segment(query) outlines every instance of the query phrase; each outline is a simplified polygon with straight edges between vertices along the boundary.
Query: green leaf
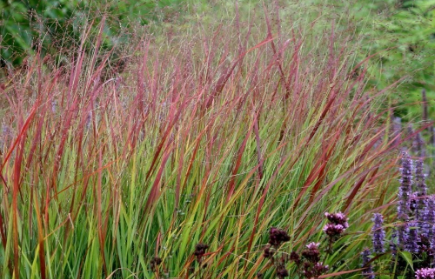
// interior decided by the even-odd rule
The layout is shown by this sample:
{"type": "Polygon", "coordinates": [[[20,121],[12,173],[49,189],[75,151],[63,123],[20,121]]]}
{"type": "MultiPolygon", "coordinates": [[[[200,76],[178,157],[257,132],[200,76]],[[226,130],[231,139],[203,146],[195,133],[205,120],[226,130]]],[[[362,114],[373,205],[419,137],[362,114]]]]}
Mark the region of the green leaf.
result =
{"type": "Polygon", "coordinates": [[[403,251],[399,253],[401,256],[408,264],[412,269],[413,270],[414,270],[413,266],[413,262],[412,255],[410,252],[406,251],[403,251]]]}

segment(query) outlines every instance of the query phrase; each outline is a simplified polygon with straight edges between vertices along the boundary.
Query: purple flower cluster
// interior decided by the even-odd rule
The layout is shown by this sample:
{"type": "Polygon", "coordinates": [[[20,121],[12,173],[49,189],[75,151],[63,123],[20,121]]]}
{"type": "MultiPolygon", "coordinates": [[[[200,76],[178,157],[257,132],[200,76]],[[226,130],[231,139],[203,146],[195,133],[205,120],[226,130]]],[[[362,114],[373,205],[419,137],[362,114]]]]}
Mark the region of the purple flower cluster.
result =
{"type": "Polygon", "coordinates": [[[303,250],[301,254],[302,254],[302,256],[305,260],[302,265],[302,272],[301,270],[302,275],[306,277],[307,278],[312,278],[312,277],[316,278],[330,269],[328,265],[324,265],[323,262],[320,262],[320,252],[318,249],[320,243],[317,243],[313,242],[306,245],[307,249],[303,250]]]}
{"type": "MultiPolygon", "coordinates": [[[[275,256],[275,253],[280,246],[285,242],[288,242],[290,239],[290,237],[285,230],[277,228],[272,227],[269,231],[269,240],[266,246],[263,251],[263,256],[269,259],[275,265],[277,277],[281,279],[285,278],[289,276],[289,271],[285,268],[285,264],[288,260],[288,257],[284,256],[281,257],[275,256]]],[[[260,276],[257,275],[257,278],[262,278],[262,275],[260,276]]]]}
{"type": "Polygon", "coordinates": [[[421,268],[415,272],[416,279],[434,279],[435,277],[435,268],[421,268]]]}
{"type": "Polygon", "coordinates": [[[323,231],[327,234],[330,239],[330,241],[332,241],[341,236],[345,230],[349,227],[348,222],[348,220],[344,214],[340,212],[338,213],[330,213],[326,212],[324,216],[328,219],[329,223],[324,226],[323,231]]]}
{"type": "Polygon", "coordinates": [[[326,211],[325,216],[330,222],[334,224],[338,224],[342,225],[345,229],[349,227],[348,223],[348,219],[342,212],[336,213],[331,214],[327,212],[326,211]]]}
{"type": "Polygon", "coordinates": [[[375,213],[373,219],[374,225],[372,229],[372,237],[373,249],[375,253],[382,253],[385,251],[384,246],[385,232],[382,226],[383,226],[383,217],[380,213],[375,213]]]}
{"type": "Polygon", "coordinates": [[[434,242],[435,235],[435,196],[431,196],[427,198],[427,206],[425,209],[423,220],[424,220],[422,231],[422,235],[426,237],[426,238],[430,240],[431,249],[435,250],[435,240],[434,242]]]}
{"type": "Polygon", "coordinates": [[[263,251],[263,256],[266,258],[272,258],[275,252],[275,249],[271,247],[270,243],[266,244],[266,246],[263,251]]]}
{"type": "Polygon", "coordinates": [[[320,243],[319,243],[312,242],[305,246],[308,248],[306,249],[302,252],[302,256],[308,261],[314,263],[318,262],[320,259],[320,252],[318,249],[320,243]]]}
{"type": "Polygon", "coordinates": [[[435,208],[435,201],[433,196],[428,196],[427,192],[428,188],[425,181],[427,176],[424,173],[424,165],[422,160],[420,159],[415,162],[415,185],[413,182],[414,163],[407,152],[403,152],[400,171],[401,175],[399,192],[398,211],[398,219],[403,222],[397,231],[398,243],[400,248],[413,253],[417,253],[427,248],[423,247],[421,243],[425,241],[429,243],[432,250],[435,248],[434,238],[435,208]],[[416,192],[412,192],[413,184],[416,192]]]}
{"type": "MultiPolygon", "coordinates": [[[[390,239],[389,248],[394,259],[397,256],[398,250],[412,252],[412,260],[419,259],[419,267],[425,266],[430,267],[434,267],[435,245],[435,195],[428,195],[428,188],[426,184],[426,176],[424,173],[424,165],[421,158],[414,162],[406,151],[402,153],[400,172],[401,176],[398,197],[397,212],[398,226],[394,229],[390,239]]],[[[383,216],[378,213],[374,213],[372,220],[374,224],[372,228],[372,236],[373,252],[378,254],[385,252],[385,231],[383,227],[383,216]]],[[[371,263],[371,253],[369,249],[365,249],[361,254],[364,269],[362,275],[366,278],[375,278],[371,263]]],[[[431,278],[435,279],[435,268],[421,268],[415,272],[416,278],[431,278]]],[[[406,273],[405,275],[409,277],[411,273],[406,273]]]]}

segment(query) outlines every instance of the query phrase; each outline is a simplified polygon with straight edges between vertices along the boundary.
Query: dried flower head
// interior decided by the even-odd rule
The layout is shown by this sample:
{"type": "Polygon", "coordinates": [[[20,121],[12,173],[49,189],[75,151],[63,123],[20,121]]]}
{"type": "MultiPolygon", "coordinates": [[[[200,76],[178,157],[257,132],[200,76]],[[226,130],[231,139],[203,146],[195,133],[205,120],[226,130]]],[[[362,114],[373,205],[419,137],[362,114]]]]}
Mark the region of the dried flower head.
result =
{"type": "Polygon", "coordinates": [[[307,245],[305,246],[310,250],[318,250],[318,248],[320,244],[321,243],[310,242],[312,243],[310,243],[307,245]]]}
{"type": "Polygon", "coordinates": [[[203,257],[206,252],[206,251],[209,247],[208,245],[201,243],[200,243],[196,245],[194,254],[199,262],[201,262],[202,257],[203,257]]]}
{"type": "Polygon", "coordinates": [[[267,244],[263,251],[263,256],[266,258],[272,258],[275,252],[275,251],[271,246],[270,244],[267,244]]]}
{"type": "Polygon", "coordinates": [[[309,248],[303,251],[302,252],[302,256],[307,260],[310,262],[315,263],[319,262],[320,258],[320,253],[318,249],[318,246],[321,244],[312,242],[305,247],[309,248]]]}
{"type": "Polygon", "coordinates": [[[269,243],[274,246],[278,248],[281,244],[290,240],[290,236],[287,233],[287,232],[281,229],[276,228],[272,227],[269,232],[269,243]]]}
{"type": "Polygon", "coordinates": [[[287,269],[283,266],[279,266],[276,272],[277,275],[279,279],[284,278],[289,276],[289,273],[287,269]]]}
{"type": "Polygon", "coordinates": [[[156,272],[158,267],[162,262],[162,259],[159,257],[153,257],[150,262],[150,264],[152,272],[156,272]]]}
{"type": "Polygon", "coordinates": [[[299,253],[298,255],[296,252],[291,252],[290,257],[290,261],[293,261],[296,265],[300,265],[301,261],[301,257],[300,259],[299,253]]]}
{"type": "Polygon", "coordinates": [[[339,224],[335,224],[329,223],[324,226],[323,230],[329,237],[334,238],[338,237],[345,231],[345,227],[342,226],[344,225],[339,224]]]}

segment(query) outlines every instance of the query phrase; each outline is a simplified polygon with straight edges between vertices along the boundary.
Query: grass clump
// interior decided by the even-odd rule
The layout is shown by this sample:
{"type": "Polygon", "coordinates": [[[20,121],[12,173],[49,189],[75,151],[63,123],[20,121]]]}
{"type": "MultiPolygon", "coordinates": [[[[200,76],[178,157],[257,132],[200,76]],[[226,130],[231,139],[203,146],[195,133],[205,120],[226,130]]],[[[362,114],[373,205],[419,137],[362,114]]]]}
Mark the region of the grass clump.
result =
{"type": "MultiPolygon", "coordinates": [[[[390,138],[385,113],[379,110],[383,91],[372,95],[365,92],[364,72],[354,71],[352,32],[337,33],[334,27],[336,18],[323,16],[307,8],[304,18],[298,21],[287,8],[283,17],[278,3],[260,6],[248,16],[237,8],[219,21],[206,17],[133,40],[123,54],[128,57],[122,73],[116,72],[110,78],[101,78],[107,54],[99,54],[97,46],[90,54],[75,48],[67,65],[49,70],[36,55],[25,70],[11,75],[1,92],[3,125],[11,132],[2,134],[1,155],[1,178],[0,230],[2,241],[0,248],[0,275],[4,278],[129,278],[252,278],[259,273],[268,278],[275,276],[297,278],[299,272],[294,260],[271,269],[263,254],[268,230],[283,230],[279,235],[279,250],[304,254],[305,243],[315,243],[324,236],[324,212],[341,212],[358,223],[346,229],[346,238],[330,232],[340,225],[329,220],[328,251],[322,260],[322,273],[330,272],[330,276],[347,276],[358,269],[359,257],[370,229],[371,209],[393,202],[396,193],[390,186],[397,173],[393,151],[398,137],[390,138]]],[[[93,37],[82,36],[82,45],[92,40],[98,47],[104,36],[102,32],[93,37]]]]}

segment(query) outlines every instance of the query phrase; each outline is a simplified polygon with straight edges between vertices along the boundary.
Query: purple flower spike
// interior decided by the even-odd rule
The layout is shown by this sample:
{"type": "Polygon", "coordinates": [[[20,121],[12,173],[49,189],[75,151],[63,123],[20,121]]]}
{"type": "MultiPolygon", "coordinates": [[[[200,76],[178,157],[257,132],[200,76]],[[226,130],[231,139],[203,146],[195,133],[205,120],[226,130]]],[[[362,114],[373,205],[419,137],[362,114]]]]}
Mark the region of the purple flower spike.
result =
{"type": "Polygon", "coordinates": [[[422,231],[422,235],[423,235],[428,239],[433,239],[434,235],[433,225],[435,224],[435,201],[434,196],[431,196],[426,199],[426,203],[427,205],[423,212],[422,213],[422,222],[423,224],[421,225],[422,231]]]}
{"type": "Polygon", "coordinates": [[[420,249],[418,243],[420,240],[418,232],[418,224],[415,222],[411,222],[410,221],[409,226],[407,229],[407,236],[408,236],[405,247],[405,250],[410,252],[413,253],[419,253],[420,249]]]}
{"type": "Polygon", "coordinates": [[[420,159],[416,161],[415,174],[416,188],[418,192],[419,196],[425,196],[427,195],[427,191],[428,189],[426,183],[425,185],[426,175],[424,172],[424,165],[422,159],[420,159]]]}
{"type": "Polygon", "coordinates": [[[399,191],[398,216],[399,220],[405,221],[409,218],[410,212],[410,196],[412,192],[412,185],[413,181],[412,180],[413,162],[410,158],[409,154],[405,151],[402,156],[401,169],[400,167],[401,175],[399,191]]]}
{"type": "Polygon", "coordinates": [[[420,159],[416,161],[416,167],[415,176],[416,188],[417,192],[415,193],[416,197],[416,215],[417,219],[420,223],[420,228],[424,227],[425,218],[427,213],[428,202],[427,195],[427,188],[428,190],[425,180],[426,180],[426,176],[424,173],[424,167],[422,159],[420,159]]]}
{"type": "Polygon", "coordinates": [[[407,245],[408,237],[408,223],[404,223],[404,224],[397,228],[397,239],[398,245],[400,249],[405,249],[403,248],[407,245]]]}
{"type": "Polygon", "coordinates": [[[375,213],[373,219],[374,225],[372,229],[372,236],[373,248],[375,253],[382,253],[385,251],[384,246],[385,232],[383,228],[382,229],[383,221],[383,217],[380,213],[375,213]]]}
{"type": "Polygon", "coordinates": [[[370,262],[370,257],[371,253],[369,249],[367,248],[361,253],[362,261],[362,267],[365,268],[362,272],[362,276],[363,274],[364,278],[371,279],[375,279],[375,277],[373,269],[370,262]]]}

